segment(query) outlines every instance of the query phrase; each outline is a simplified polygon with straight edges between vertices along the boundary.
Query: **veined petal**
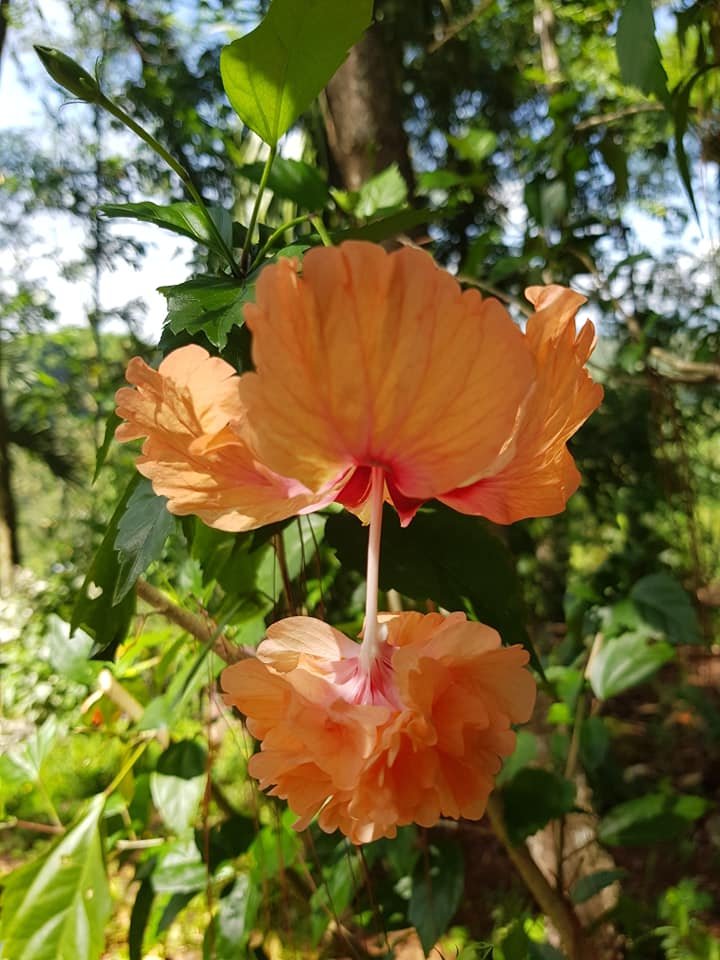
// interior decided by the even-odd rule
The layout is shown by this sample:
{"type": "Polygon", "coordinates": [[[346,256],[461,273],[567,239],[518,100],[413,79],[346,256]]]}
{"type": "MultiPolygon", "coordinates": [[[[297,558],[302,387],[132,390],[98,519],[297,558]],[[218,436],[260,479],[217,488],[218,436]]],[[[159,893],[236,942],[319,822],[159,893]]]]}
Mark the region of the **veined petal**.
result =
{"type": "Polygon", "coordinates": [[[243,435],[245,412],[238,390],[240,379],[230,365],[192,344],[170,353],[156,372],[138,357],[131,359],[126,376],[135,389],[124,387],[116,393],[117,413],[127,421],[118,427],[115,435],[120,442],[146,437],[136,468],[152,481],[155,492],[168,498],[168,510],[179,515],[195,514],[215,528],[230,531],[247,530],[323,506],[334,498],[335,491],[313,494],[293,479],[276,474],[260,462],[243,435]]]}
{"type": "MultiPolygon", "coordinates": [[[[281,474],[298,478],[308,489],[320,490],[348,471],[379,465],[385,467],[389,490],[396,490],[408,519],[419,502],[487,474],[499,462],[508,457],[515,423],[523,401],[534,382],[534,361],[526,339],[497,300],[483,300],[476,291],[465,291],[424,252],[407,248],[389,254],[374,244],[349,242],[338,247],[312,250],[303,260],[301,276],[294,261],[285,260],[265,268],[257,284],[257,302],[245,308],[246,320],[253,334],[253,356],[257,373],[243,375],[239,386],[254,446],[264,463],[281,474]]],[[[364,486],[358,483],[347,504],[360,510],[364,486]]]]}
{"type": "Polygon", "coordinates": [[[556,285],[529,288],[525,293],[537,309],[527,323],[526,337],[537,366],[537,381],[518,421],[512,458],[498,470],[472,484],[459,487],[439,497],[442,502],[464,513],[483,515],[498,523],[510,523],[527,517],[553,515],[564,509],[568,499],[579,485],[580,477],[566,443],[602,401],[603,388],[593,381],[584,367],[595,343],[594,326],[588,321],[576,334],[575,313],[586,299],[569,289],[556,285]]]}

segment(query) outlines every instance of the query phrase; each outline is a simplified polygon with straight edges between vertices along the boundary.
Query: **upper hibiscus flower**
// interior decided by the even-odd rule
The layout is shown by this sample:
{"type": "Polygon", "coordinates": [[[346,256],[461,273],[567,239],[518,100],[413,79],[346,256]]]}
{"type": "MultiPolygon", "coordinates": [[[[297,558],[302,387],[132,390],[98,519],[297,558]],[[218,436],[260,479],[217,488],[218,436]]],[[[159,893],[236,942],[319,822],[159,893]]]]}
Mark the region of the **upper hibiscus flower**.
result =
{"type": "Polygon", "coordinates": [[[272,624],[254,659],[239,662],[222,672],[225,701],[245,713],[249,732],[262,742],[262,749],[249,760],[249,772],[273,794],[286,799],[299,818],[295,826],[301,830],[319,813],[318,825],[329,833],[338,828],[356,844],[395,835],[397,827],[410,823],[431,826],[441,817],[480,819],[504,757],[512,753],[516,740],[510,725],[528,720],[535,701],[535,683],[526,668],[528,654],[519,646],[501,648],[499,634],[483,624],[467,621],[463,613],[422,615],[412,612],[380,615],[381,641],[370,672],[363,665],[362,647],[320,620],[296,617],[272,624]]]}
{"type": "Polygon", "coordinates": [[[154,371],[136,357],[128,366],[128,379],[137,389],[122,388],[117,395],[118,414],[127,421],[117,429],[118,440],[147,437],[138,466],[176,514],[195,513],[212,526],[228,530],[248,529],[338,501],[367,519],[372,476],[382,472],[383,497],[394,505],[406,525],[423,502],[436,497],[462,512],[486,516],[500,523],[561,511],[580,479],[565,443],[599,403],[603,392],[583,368],[594,343],[594,330],[589,322],[576,334],[575,313],[584,298],[559,286],[531,288],[527,294],[536,307],[523,334],[496,299],[483,299],[476,290],[465,291],[424,252],[407,248],[390,253],[371,243],[350,242],[310,251],[301,264],[288,258],[264,269],[257,284],[256,303],[245,307],[245,319],[252,333],[255,371],[238,376],[227,364],[193,345],[174,352],[154,371]]]}

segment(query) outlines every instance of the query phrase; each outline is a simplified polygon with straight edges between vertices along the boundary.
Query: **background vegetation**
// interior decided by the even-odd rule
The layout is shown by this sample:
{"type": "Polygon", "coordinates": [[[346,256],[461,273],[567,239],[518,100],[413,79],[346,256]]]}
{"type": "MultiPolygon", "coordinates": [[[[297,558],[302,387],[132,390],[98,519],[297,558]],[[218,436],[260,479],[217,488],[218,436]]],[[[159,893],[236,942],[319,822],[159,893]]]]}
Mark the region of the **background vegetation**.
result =
{"type": "Polygon", "coordinates": [[[381,582],[388,606],[464,609],[535,650],[545,676],[537,712],[503,771],[489,821],[415,829],[358,850],[312,829],[296,836],[287,810],[259,795],[243,771],[252,742],[216,696],[216,674],[239,647],[257,644],[268,621],[293,611],[321,615],[352,634],[361,626],[364,532],[354,518],[333,511],[237,537],[171,518],[146,484],[134,481],[133,453],[111,442],[113,395],[133,354],[155,360],[174,345],[194,340],[242,365],[248,362],[241,304],[252,295],[253,274],[239,282],[224,263],[224,243],[240,261],[268,147],[233,113],[220,82],[219,51],[266,12],[262,2],[0,2],[2,103],[25,81],[40,119],[4,132],[0,147],[0,578],[0,787],[1,955],[4,960],[72,958],[423,956],[436,946],[443,957],[720,959],[720,706],[717,634],[720,593],[719,285],[720,9],[710,0],[652,6],[648,0],[565,2],[546,0],[377,0],[375,22],[325,89],[280,141],[249,257],[318,243],[318,233],[430,243],[436,256],[467,283],[501,297],[521,321],[525,286],[558,281],[585,292],[601,338],[591,368],[606,388],[605,402],[572,444],[584,482],[564,515],[502,529],[431,507],[402,533],[387,516],[381,582]],[[186,173],[185,183],[119,116],[92,102],[63,107],[59,88],[40,78],[31,43],[60,47],[97,73],[105,93],[161,143],[186,173]],[[147,339],[143,302],[107,302],[108,270],[140,268],[148,291],[165,286],[168,314],[159,345],[147,339]],[[221,243],[192,207],[193,192],[214,210],[221,243]],[[176,239],[188,260],[187,283],[178,284],[170,262],[176,239]],[[169,230],[161,248],[151,246],[144,219],[169,230]],[[58,872],[65,861],[83,864],[77,874],[58,872]]]}

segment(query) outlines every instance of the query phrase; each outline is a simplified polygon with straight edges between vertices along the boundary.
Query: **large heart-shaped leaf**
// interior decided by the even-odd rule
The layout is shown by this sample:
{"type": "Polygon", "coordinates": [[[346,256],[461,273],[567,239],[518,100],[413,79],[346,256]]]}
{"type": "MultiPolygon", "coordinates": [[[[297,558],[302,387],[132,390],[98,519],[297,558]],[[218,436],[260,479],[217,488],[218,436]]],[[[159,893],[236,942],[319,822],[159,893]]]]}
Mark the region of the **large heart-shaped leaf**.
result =
{"type": "Polygon", "coordinates": [[[111,902],[99,828],[105,802],[104,794],[93,798],[86,814],[77,824],[35,860],[13,872],[4,880],[3,907],[0,934],[3,960],[97,960],[103,950],[105,923],[111,912],[111,902]]]}
{"type": "Polygon", "coordinates": [[[373,5],[372,0],[274,0],[267,15],[255,30],[226,47],[221,54],[221,71],[223,83],[230,102],[240,118],[268,144],[273,147],[329,81],[344,59],[349,49],[362,35],[371,22],[373,5]]]}

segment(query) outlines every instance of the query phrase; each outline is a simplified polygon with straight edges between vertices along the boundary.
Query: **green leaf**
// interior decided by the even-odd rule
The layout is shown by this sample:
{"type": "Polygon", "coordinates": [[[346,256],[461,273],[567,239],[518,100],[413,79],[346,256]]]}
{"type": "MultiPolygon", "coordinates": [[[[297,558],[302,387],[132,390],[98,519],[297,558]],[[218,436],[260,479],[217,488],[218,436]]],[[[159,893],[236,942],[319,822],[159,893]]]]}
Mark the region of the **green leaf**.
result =
{"type": "Polygon", "coordinates": [[[622,869],[611,869],[598,871],[582,877],[574,884],[570,894],[573,903],[580,904],[585,902],[607,887],[626,876],[628,871],[622,869]]]}
{"type": "Polygon", "coordinates": [[[105,651],[111,656],[115,649],[125,638],[135,610],[135,596],[133,592],[127,593],[117,605],[114,599],[120,572],[119,558],[115,548],[119,521],[124,514],[130,498],[140,479],[139,475],[135,475],[126,489],[111,519],[102,542],[95,555],[75,602],[71,623],[72,633],[80,627],[93,637],[94,641],[91,657],[105,651]]]}
{"type": "Polygon", "coordinates": [[[508,782],[521,770],[536,759],[538,746],[536,736],[528,730],[520,730],[517,734],[516,747],[512,754],[506,759],[500,772],[496,778],[496,784],[499,786],[508,782]]]}
{"type": "Polygon", "coordinates": [[[215,920],[214,950],[212,956],[217,960],[236,960],[243,952],[253,928],[262,896],[262,886],[253,882],[248,874],[242,873],[237,875],[230,893],[222,897],[215,920]]]}
{"type": "Polygon", "coordinates": [[[504,813],[508,834],[512,842],[516,844],[541,829],[552,820],[564,815],[573,809],[575,801],[575,784],[548,770],[537,768],[526,767],[518,772],[502,789],[504,813]]]}
{"type": "Polygon", "coordinates": [[[598,837],[601,843],[608,845],[637,846],[649,845],[676,838],[682,835],[693,822],[703,816],[710,806],[709,802],[702,797],[658,792],[640,797],[614,807],[602,819],[598,827],[598,837]]]}
{"type": "Polygon", "coordinates": [[[142,950],[145,931],[151,914],[154,897],[151,879],[146,877],[141,883],[136,894],[131,913],[128,935],[129,960],[142,960],[143,955],[142,950]]]}
{"type": "Polygon", "coordinates": [[[178,202],[167,205],[160,205],[146,201],[137,203],[113,204],[103,204],[99,208],[105,216],[112,218],[126,218],[152,223],[162,228],[186,237],[210,249],[225,260],[226,252],[217,239],[208,222],[208,213],[228,247],[232,247],[232,220],[227,211],[218,207],[211,207],[206,210],[198,204],[190,202],[178,202]]]}
{"type": "Polygon", "coordinates": [[[114,408],[108,416],[106,421],[103,439],[101,445],[97,448],[95,466],[92,482],[94,484],[105,462],[109,450],[113,440],[116,427],[122,422],[114,408]]]}
{"type": "Polygon", "coordinates": [[[411,231],[417,227],[441,219],[447,215],[445,211],[408,208],[373,220],[360,226],[332,232],[331,236],[334,243],[339,243],[347,239],[362,240],[376,243],[411,231]]]}
{"type": "Polygon", "coordinates": [[[332,0],[273,0],[267,15],[255,30],[226,47],[221,54],[221,72],[223,84],[231,104],[243,122],[273,147],[329,81],[346,56],[349,49],[362,35],[371,22],[373,6],[372,0],[346,0],[342,3],[332,0]]]}
{"type": "Polygon", "coordinates": [[[384,170],[366,181],[359,189],[353,213],[359,218],[367,219],[385,211],[392,210],[406,203],[407,197],[407,185],[396,163],[393,163],[384,170]]]}
{"type": "Polygon", "coordinates": [[[195,820],[206,786],[206,752],[199,744],[191,740],[183,740],[171,745],[159,758],[156,769],[150,776],[150,786],[153,803],[167,826],[178,835],[188,830],[195,820]]]}
{"type": "Polygon", "coordinates": [[[221,350],[227,345],[228,335],[232,328],[244,324],[243,306],[254,298],[254,282],[238,282],[227,277],[201,276],[177,285],[164,286],[157,289],[168,299],[168,314],[166,322],[173,333],[187,332],[193,334],[202,331],[210,342],[221,350]]]}
{"type": "Polygon", "coordinates": [[[462,897],[464,886],[464,862],[461,848],[455,842],[445,842],[430,845],[427,857],[419,857],[413,874],[412,893],[408,909],[408,918],[417,931],[424,951],[429,955],[440,936],[444,933],[457,910],[462,897]]]}
{"type": "MultiPolygon", "coordinates": [[[[292,201],[300,208],[311,211],[320,211],[330,202],[330,193],[326,179],[316,167],[302,161],[276,157],[273,162],[267,182],[267,187],[278,197],[292,201]]],[[[255,183],[259,184],[265,167],[265,163],[257,162],[244,165],[237,172],[255,183]]]]}
{"type": "Polygon", "coordinates": [[[111,912],[111,900],[104,862],[100,823],[105,803],[104,794],[93,798],[83,818],[32,862],[18,869],[5,878],[0,933],[3,960],[95,960],[100,957],[104,944],[105,924],[111,912]]]}
{"type": "Polygon", "coordinates": [[[205,866],[202,861],[199,850],[191,836],[187,836],[167,845],[152,874],[153,890],[158,893],[182,894],[195,892],[205,887],[207,879],[205,866]]]}
{"type": "Polygon", "coordinates": [[[616,51],[621,74],[624,83],[637,87],[645,94],[656,96],[662,103],[669,105],[669,95],[667,85],[667,76],[662,63],[661,53],[656,39],[652,0],[627,0],[619,18],[616,37],[616,51]]]}
{"type": "MultiPolygon", "coordinates": [[[[467,611],[498,631],[506,644],[521,643],[530,653],[533,665],[542,673],[542,668],[532,646],[526,628],[526,615],[521,588],[512,556],[505,545],[489,529],[488,525],[478,518],[463,516],[445,508],[421,510],[406,529],[401,529],[396,512],[387,507],[383,519],[382,562],[380,566],[380,586],[382,590],[396,589],[402,594],[421,602],[431,599],[449,611],[467,611]]],[[[342,565],[364,574],[368,534],[355,517],[346,513],[329,516],[326,527],[326,541],[335,548],[342,565]]]]}
{"type": "Polygon", "coordinates": [[[45,633],[48,653],[47,658],[54,670],[66,679],[89,686],[94,683],[99,667],[87,661],[93,646],[93,637],[81,630],[71,631],[68,623],[55,614],[50,614],[47,619],[45,633]]]}
{"type": "Polygon", "coordinates": [[[92,104],[99,104],[104,100],[96,80],[75,61],[65,54],[53,48],[35,44],[34,48],[43,66],[53,80],[80,100],[92,104]]]}
{"type": "Polygon", "coordinates": [[[490,130],[479,128],[472,128],[461,136],[447,136],[448,142],[453,147],[460,158],[480,163],[486,159],[495,151],[498,141],[497,134],[490,130]]]}
{"type": "Polygon", "coordinates": [[[166,540],[174,526],[175,518],[167,510],[167,498],[155,495],[149,480],[143,478],[131,495],[124,513],[118,523],[118,530],[114,545],[119,554],[119,570],[113,598],[115,604],[119,603],[134,586],[139,576],[146,570],[150,563],[160,557],[166,540]]]}
{"type": "Polygon", "coordinates": [[[594,655],[588,669],[588,678],[595,694],[600,700],[605,700],[647,680],[663,665],[675,656],[673,648],[665,641],[655,641],[641,633],[629,633],[606,641],[594,655]]]}
{"type": "Polygon", "coordinates": [[[671,644],[692,644],[702,642],[696,613],[689,596],[677,580],[668,573],[661,572],[644,577],[633,586],[630,596],[643,618],[651,625],[664,634],[671,644]]]}
{"type": "Polygon", "coordinates": [[[50,714],[41,726],[35,728],[32,734],[24,739],[19,747],[12,752],[12,762],[23,771],[31,781],[36,781],[40,778],[43,764],[53,750],[59,733],[57,720],[54,714],[50,714]]]}
{"type": "MultiPolygon", "coordinates": [[[[325,534],[326,517],[316,514],[311,514],[296,519],[284,527],[281,534],[284,547],[286,569],[291,582],[297,579],[305,570],[312,569],[310,565],[325,534]]],[[[276,602],[283,590],[282,578],[277,568],[277,560],[275,549],[264,551],[257,571],[256,588],[264,595],[276,602]]]]}

